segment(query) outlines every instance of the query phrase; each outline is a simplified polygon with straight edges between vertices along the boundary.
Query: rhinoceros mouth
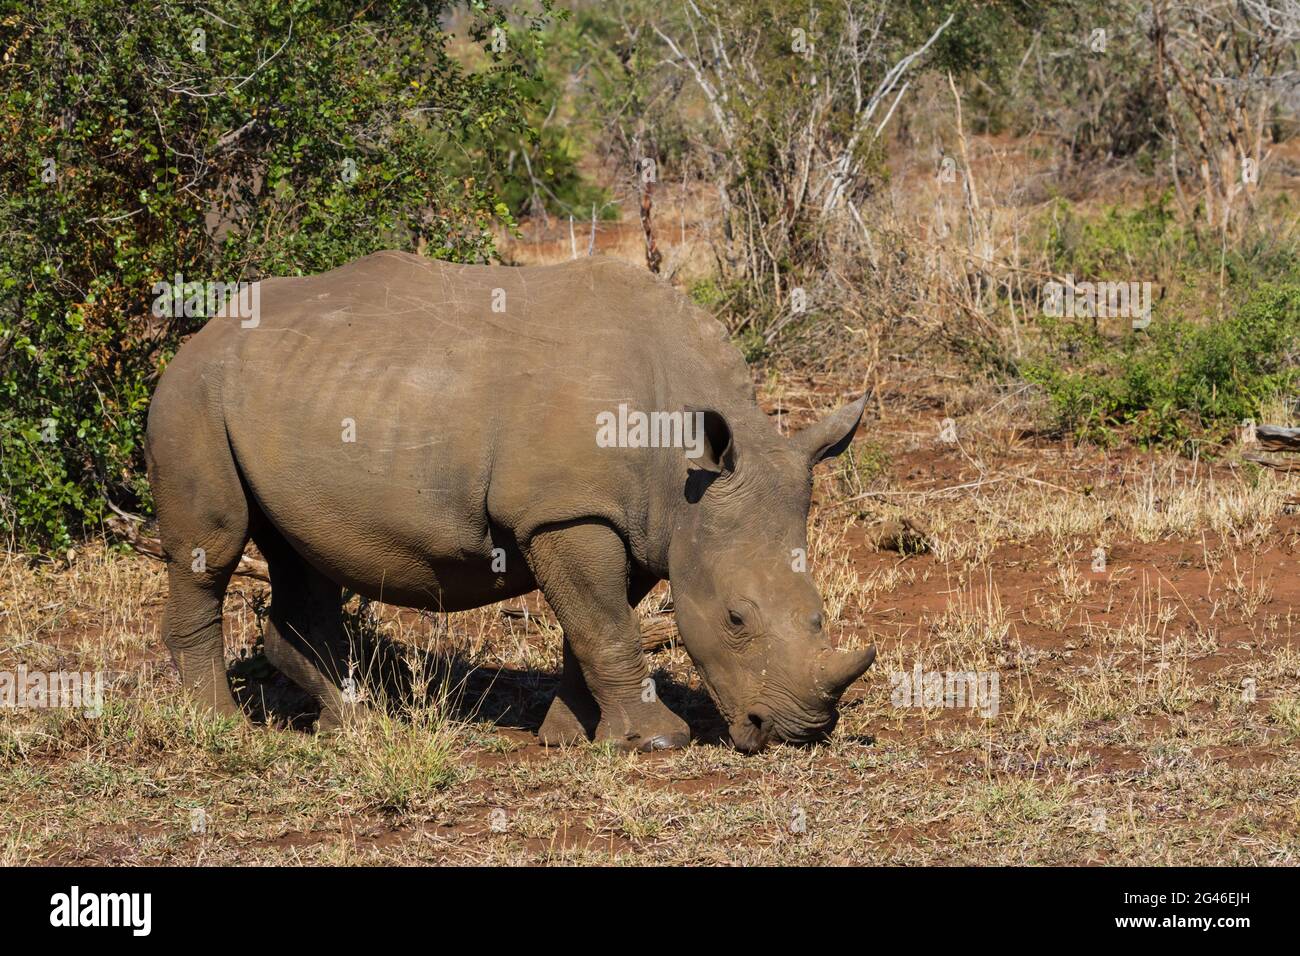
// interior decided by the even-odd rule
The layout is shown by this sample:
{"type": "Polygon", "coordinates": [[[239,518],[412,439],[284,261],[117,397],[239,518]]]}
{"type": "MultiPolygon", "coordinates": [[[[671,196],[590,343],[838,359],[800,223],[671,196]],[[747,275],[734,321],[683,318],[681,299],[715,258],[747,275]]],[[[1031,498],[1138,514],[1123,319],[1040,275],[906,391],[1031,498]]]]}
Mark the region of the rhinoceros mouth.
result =
{"type": "Polygon", "coordinates": [[[797,729],[787,730],[777,729],[777,737],[785,743],[801,746],[817,744],[823,742],[828,739],[838,723],[838,713],[832,712],[828,719],[819,724],[797,729]]]}
{"type": "Polygon", "coordinates": [[[763,705],[757,705],[749,710],[744,718],[733,722],[729,726],[729,734],[734,747],[745,753],[756,753],[775,741],[799,746],[815,744],[826,740],[834,729],[838,721],[838,714],[833,711],[828,717],[816,723],[794,725],[763,705]]]}
{"type": "Polygon", "coordinates": [[[772,738],[774,727],[771,719],[755,709],[750,711],[745,717],[731,723],[729,727],[729,736],[734,747],[744,753],[755,753],[764,749],[772,738]]]}
{"type": "Polygon", "coordinates": [[[812,744],[825,740],[837,725],[838,715],[833,706],[827,714],[820,706],[811,708],[801,704],[796,696],[770,680],[765,680],[751,706],[732,710],[725,705],[704,668],[697,666],[697,672],[706,691],[726,721],[731,744],[744,753],[757,753],[774,741],[798,745],[812,744]]]}

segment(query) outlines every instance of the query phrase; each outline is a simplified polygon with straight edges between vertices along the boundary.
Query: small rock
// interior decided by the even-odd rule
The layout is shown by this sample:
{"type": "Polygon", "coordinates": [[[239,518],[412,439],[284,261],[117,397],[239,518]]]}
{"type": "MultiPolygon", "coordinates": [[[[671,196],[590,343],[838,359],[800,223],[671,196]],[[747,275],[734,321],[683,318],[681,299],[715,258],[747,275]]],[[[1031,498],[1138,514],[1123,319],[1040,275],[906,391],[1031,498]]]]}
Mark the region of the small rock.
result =
{"type": "Polygon", "coordinates": [[[877,550],[890,550],[906,555],[927,553],[931,548],[928,531],[916,520],[905,518],[885,522],[878,530],[874,538],[874,543],[877,550]]]}

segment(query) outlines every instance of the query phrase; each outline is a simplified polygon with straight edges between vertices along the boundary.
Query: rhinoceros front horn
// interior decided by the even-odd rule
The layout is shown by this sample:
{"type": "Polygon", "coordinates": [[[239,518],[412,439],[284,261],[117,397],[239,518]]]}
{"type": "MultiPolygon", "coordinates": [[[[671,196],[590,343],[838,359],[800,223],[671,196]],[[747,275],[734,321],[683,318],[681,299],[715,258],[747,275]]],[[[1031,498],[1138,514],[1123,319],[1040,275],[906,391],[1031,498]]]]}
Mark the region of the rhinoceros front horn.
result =
{"type": "Polygon", "coordinates": [[[843,651],[831,652],[824,657],[819,670],[817,682],[823,697],[832,702],[837,701],[852,683],[865,673],[875,660],[877,650],[873,646],[859,651],[843,651]]]}

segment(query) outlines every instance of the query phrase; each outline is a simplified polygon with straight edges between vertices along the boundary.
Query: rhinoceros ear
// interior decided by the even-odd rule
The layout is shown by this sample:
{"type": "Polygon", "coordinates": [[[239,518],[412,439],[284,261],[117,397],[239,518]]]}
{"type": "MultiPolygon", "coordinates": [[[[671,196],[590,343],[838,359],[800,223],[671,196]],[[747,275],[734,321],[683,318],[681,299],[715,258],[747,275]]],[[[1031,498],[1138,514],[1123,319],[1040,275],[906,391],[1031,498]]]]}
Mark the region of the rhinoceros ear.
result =
{"type": "Polygon", "coordinates": [[[841,408],[793,436],[791,440],[808,455],[810,467],[828,458],[841,454],[850,444],[864,411],[866,399],[865,393],[861,398],[841,408]]]}
{"type": "Polygon", "coordinates": [[[686,405],[683,410],[688,417],[686,456],[690,467],[719,474],[734,472],[736,455],[731,428],[722,413],[710,408],[686,405]]]}

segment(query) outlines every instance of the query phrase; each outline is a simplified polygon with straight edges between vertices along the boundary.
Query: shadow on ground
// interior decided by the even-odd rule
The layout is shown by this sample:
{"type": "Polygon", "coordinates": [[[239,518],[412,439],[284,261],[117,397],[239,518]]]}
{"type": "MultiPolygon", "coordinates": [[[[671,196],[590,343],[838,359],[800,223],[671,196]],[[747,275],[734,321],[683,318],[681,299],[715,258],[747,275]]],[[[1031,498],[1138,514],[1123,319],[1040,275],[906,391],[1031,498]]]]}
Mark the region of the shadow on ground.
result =
{"type": "MultiPolygon", "coordinates": [[[[397,716],[445,699],[450,719],[465,722],[488,722],[496,726],[536,733],[544,717],[559,679],[557,673],[473,664],[459,653],[414,652],[382,638],[364,645],[360,682],[367,698],[397,716]]],[[[236,659],[227,671],[235,697],[253,722],[278,728],[310,731],[320,713],[316,701],[274,668],[265,656],[259,643],[249,655],[236,659]]],[[[664,670],[657,670],[651,674],[665,704],[690,724],[694,741],[720,745],[728,740],[725,722],[705,691],[674,681],[664,670]]]]}

